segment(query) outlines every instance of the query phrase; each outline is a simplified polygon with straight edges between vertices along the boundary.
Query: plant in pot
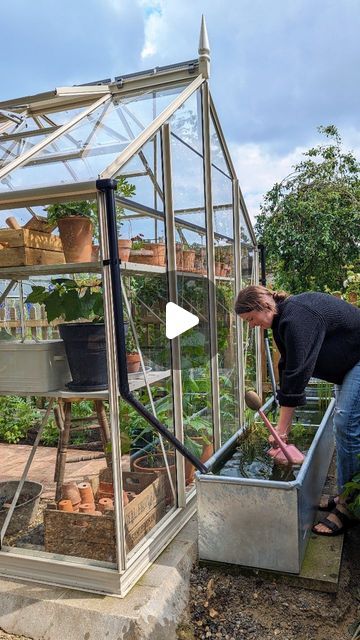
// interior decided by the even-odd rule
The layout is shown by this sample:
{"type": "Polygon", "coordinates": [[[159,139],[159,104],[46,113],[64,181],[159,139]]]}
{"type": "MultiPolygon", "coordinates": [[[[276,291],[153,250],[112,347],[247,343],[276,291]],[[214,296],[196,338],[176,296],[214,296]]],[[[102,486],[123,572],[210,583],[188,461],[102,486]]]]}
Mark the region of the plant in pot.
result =
{"type": "Polygon", "coordinates": [[[90,262],[92,258],[92,240],[94,229],[97,224],[97,207],[95,201],[84,200],[82,201],[72,201],[61,203],[54,203],[46,208],[49,223],[58,226],[64,252],[66,262],[90,262]]]}
{"type": "MultiPolygon", "coordinates": [[[[95,200],[80,200],[53,204],[46,207],[48,223],[58,226],[66,262],[88,262],[93,259],[97,260],[99,247],[92,244],[92,238],[99,242],[99,223],[97,211],[97,204],[95,200]]],[[[120,176],[117,180],[117,193],[130,199],[135,193],[135,185],[128,183],[125,177],[120,176]]],[[[119,256],[122,261],[128,261],[131,248],[131,240],[118,238],[119,256]]],[[[116,209],[116,219],[118,235],[120,237],[124,209],[117,202],[116,209]]]]}
{"type": "MultiPolygon", "coordinates": [[[[67,385],[70,390],[85,392],[106,389],[108,385],[106,353],[105,328],[103,320],[103,305],[102,286],[100,281],[95,279],[79,280],[64,278],[53,279],[48,290],[43,286],[33,286],[31,291],[25,302],[44,304],[49,322],[56,320],[61,320],[58,325],[61,339],[63,339],[72,379],[67,385]]],[[[124,323],[125,333],[127,332],[128,324],[124,323]]]]}
{"type": "Polygon", "coordinates": [[[126,338],[126,348],[127,370],[128,373],[137,373],[140,368],[140,356],[136,346],[135,340],[131,331],[128,331],[126,338]]]}
{"type": "MultiPolygon", "coordinates": [[[[121,238],[121,228],[123,224],[124,208],[120,206],[118,202],[116,204],[116,218],[118,241],[118,245],[119,257],[122,262],[127,262],[129,261],[132,244],[132,240],[128,238],[121,238]]],[[[129,198],[134,197],[136,188],[134,184],[129,183],[125,177],[119,176],[117,179],[117,193],[124,197],[129,198]]]]}
{"type": "Polygon", "coordinates": [[[190,246],[187,244],[185,244],[183,250],[183,270],[189,272],[190,272],[194,271],[195,263],[195,259],[196,253],[195,249],[190,246]]]}

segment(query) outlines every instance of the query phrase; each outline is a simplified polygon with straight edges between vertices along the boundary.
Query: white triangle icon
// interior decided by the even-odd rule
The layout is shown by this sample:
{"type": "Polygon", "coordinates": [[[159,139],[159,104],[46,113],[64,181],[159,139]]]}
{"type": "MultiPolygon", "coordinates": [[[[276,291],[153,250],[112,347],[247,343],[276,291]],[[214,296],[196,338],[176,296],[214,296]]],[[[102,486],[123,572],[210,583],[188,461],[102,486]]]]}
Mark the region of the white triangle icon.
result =
{"type": "Polygon", "coordinates": [[[187,311],[174,303],[170,302],[166,304],[166,336],[168,339],[172,339],[178,336],[197,325],[199,322],[199,318],[193,314],[187,311]]]}

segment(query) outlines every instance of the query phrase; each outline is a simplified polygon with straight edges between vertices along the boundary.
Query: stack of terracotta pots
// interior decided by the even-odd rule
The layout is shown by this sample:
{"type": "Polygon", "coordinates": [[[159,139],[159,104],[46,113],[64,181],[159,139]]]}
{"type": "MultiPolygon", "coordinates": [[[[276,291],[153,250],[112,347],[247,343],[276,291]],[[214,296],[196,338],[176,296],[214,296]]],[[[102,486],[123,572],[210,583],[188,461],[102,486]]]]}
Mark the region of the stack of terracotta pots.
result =
{"type": "Polygon", "coordinates": [[[74,482],[69,482],[62,485],[62,497],[58,504],[58,509],[63,511],[79,513],[86,513],[96,515],[101,515],[100,511],[96,511],[94,495],[91,486],[89,482],[82,482],[78,484],[74,482]]]}
{"type": "MultiPolygon", "coordinates": [[[[98,491],[95,498],[90,482],[85,481],[77,484],[74,482],[67,482],[62,485],[62,496],[57,505],[58,510],[76,513],[85,513],[91,515],[96,515],[109,514],[114,511],[114,490],[113,483],[108,481],[100,480],[98,491]]],[[[125,506],[136,497],[136,493],[123,491],[123,505],[125,506]]]]}

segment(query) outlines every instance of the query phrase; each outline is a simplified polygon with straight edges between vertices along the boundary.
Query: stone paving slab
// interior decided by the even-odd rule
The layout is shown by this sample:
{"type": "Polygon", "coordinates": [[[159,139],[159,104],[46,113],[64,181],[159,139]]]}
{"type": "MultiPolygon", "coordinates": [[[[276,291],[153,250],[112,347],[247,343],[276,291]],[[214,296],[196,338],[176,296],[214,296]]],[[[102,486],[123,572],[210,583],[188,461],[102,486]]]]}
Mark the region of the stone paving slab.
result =
{"type": "MultiPolygon", "coordinates": [[[[28,474],[28,479],[43,484],[44,488],[41,498],[53,499],[55,494],[55,489],[54,474],[57,448],[53,447],[38,446],[36,453],[28,474]]],[[[18,480],[24,468],[32,448],[31,445],[23,445],[17,444],[15,445],[0,443],[0,458],[1,462],[0,481],[13,480],[18,480]]],[[[106,464],[105,458],[73,463],[67,463],[65,469],[65,481],[69,480],[78,482],[83,481],[85,477],[95,476],[106,464]]],[[[90,455],[92,452],[80,449],[74,449],[69,451],[68,456],[68,460],[75,457],[90,455]]],[[[127,455],[122,457],[122,462],[124,470],[129,469],[129,456],[127,455]]]]}
{"type": "Polygon", "coordinates": [[[188,602],[190,573],[197,554],[197,522],[194,516],[124,599],[87,593],[61,587],[54,587],[5,578],[0,579],[0,627],[8,633],[21,635],[38,640],[175,640],[177,625],[188,602]]]}

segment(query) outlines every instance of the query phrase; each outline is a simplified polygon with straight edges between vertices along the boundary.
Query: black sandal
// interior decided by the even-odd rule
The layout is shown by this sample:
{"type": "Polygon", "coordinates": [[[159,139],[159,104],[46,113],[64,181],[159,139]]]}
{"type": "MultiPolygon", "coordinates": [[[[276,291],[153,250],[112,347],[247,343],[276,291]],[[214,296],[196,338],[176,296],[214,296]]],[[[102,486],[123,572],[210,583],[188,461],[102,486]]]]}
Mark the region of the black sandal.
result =
{"type": "Polygon", "coordinates": [[[339,519],[342,524],[342,526],[337,525],[336,523],[326,518],[312,527],[312,532],[317,535],[325,536],[330,537],[338,535],[341,535],[358,522],[344,513],[339,510],[340,509],[334,508],[331,512],[339,519]],[[314,528],[320,524],[325,525],[331,531],[329,532],[318,531],[314,528]]]}
{"type": "Polygon", "coordinates": [[[322,506],[320,505],[318,506],[318,510],[321,511],[327,511],[327,512],[331,511],[336,508],[337,504],[339,503],[334,500],[339,497],[337,496],[329,496],[327,504],[322,506]]]}

